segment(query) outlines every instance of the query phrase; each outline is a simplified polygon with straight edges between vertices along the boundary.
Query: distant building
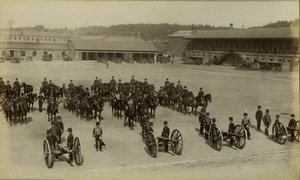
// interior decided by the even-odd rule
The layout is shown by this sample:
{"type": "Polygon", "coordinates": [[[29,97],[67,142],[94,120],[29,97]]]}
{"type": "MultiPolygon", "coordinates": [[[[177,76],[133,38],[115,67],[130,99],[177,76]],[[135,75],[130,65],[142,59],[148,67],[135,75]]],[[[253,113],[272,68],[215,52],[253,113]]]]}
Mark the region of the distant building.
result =
{"type": "Polygon", "coordinates": [[[157,48],[155,47],[153,43],[139,39],[133,39],[122,37],[114,38],[110,37],[108,38],[99,39],[91,40],[93,39],[88,40],[86,39],[84,40],[80,39],[76,40],[72,40],[71,45],[71,53],[75,60],[94,60],[107,61],[105,60],[113,61],[117,61],[121,62],[123,61],[130,62],[134,61],[138,62],[155,62],[157,52],[158,52],[157,48]]]}
{"type": "Polygon", "coordinates": [[[186,61],[191,60],[195,61],[200,64],[205,64],[217,61],[222,64],[237,65],[238,61],[235,60],[239,59],[241,62],[245,62],[254,65],[258,68],[267,64],[275,68],[280,68],[283,70],[292,70],[294,66],[299,66],[299,27],[279,27],[277,28],[260,28],[240,29],[212,30],[199,30],[195,33],[184,37],[186,41],[186,46],[184,52],[184,58],[186,61]]]}
{"type": "Polygon", "coordinates": [[[173,56],[178,56],[182,57],[184,49],[187,43],[187,40],[183,38],[192,34],[192,31],[190,30],[185,30],[183,31],[178,31],[173,33],[169,35],[168,40],[168,45],[170,53],[173,56]]]}
{"type": "Polygon", "coordinates": [[[0,50],[1,54],[0,58],[7,59],[15,58],[35,60],[63,60],[67,59],[80,60],[100,60],[140,62],[155,62],[158,51],[152,42],[142,40],[141,38],[133,36],[81,36],[70,34],[62,34],[47,32],[16,31],[2,30],[0,33],[0,50]]]}
{"type": "Polygon", "coordinates": [[[70,44],[71,40],[79,38],[78,36],[70,34],[63,34],[47,32],[18,31],[0,30],[0,47],[1,57],[5,59],[13,58],[28,59],[34,60],[35,59],[39,60],[44,59],[50,60],[54,59],[57,60],[61,60],[70,55],[70,44]]]}

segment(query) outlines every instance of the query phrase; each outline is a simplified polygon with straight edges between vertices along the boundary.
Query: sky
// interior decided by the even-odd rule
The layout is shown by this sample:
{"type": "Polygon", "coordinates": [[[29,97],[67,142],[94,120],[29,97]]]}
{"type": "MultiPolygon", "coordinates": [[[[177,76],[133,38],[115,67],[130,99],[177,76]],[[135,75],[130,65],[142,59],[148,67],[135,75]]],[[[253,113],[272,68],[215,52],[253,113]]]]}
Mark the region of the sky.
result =
{"type": "Polygon", "coordinates": [[[4,28],[8,26],[8,21],[13,20],[12,27],[19,27],[41,25],[50,28],[76,28],[96,25],[99,26],[107,26],[119,24],[138,23],[157,23],[200,24],[205,24],[217,26],[229,26],[229,23],[233,23],[234,27],[238,28],[243,26],[248,27],[258,26],[266,24],[270,22],[275,22],[279,20],[293,20],[299,17],[299,1],[218,1],[184,1],[144,1],[140,2],[136,1],[63,1],[45,0],[41,1],[33,0],[0,0],[0,28],[4,28]]]}

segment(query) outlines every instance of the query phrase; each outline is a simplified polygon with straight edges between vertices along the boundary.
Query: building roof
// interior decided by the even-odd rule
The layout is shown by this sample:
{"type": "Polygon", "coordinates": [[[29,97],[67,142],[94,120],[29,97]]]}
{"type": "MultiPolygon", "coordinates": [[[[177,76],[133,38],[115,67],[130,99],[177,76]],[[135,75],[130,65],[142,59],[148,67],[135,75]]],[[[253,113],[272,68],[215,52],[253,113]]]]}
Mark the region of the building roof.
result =
{"type": "Polygon", "coordinates": [[[77,38],[78,36],[78,35],[65,32],[61,33],[47,32],[29,31],[13,30],[7,30],[3,29],[1,30],[0,31],[0,35],[5,36],[24,36],[43,37],[64,37],[69,38],[67,37],[73,38],[77,38]]]}
{"type": "Polygon", "coordinates": [[[3,43],[0,43],[0,48],[13,49],[37,49],[54,50],[66,50],[70,49],[69,45],[67,44],[56,44],[48,43],[50,44],[42,43],[33,43],[15,42],[7,42],[3,43]]]}
{"type": "Polygon", "coordinates": [[[111,51],[129,51],[152,52],[156,52],[158,51],[156,47],[155,47],[153,43],[146,41],[115,41],[101,40],[98,39],[94,40],[72,40],[73,45],[75,50],[84,50],[111,51]]]}
{"type": "Polygon", "coordinates": [[[241,39],[254,38],[262,38],[260,39],[267,38],[299,38],[299,27],[279,27],[277,28],[259,28],[241,29],[237,29],[207,30],[199,30],[195,33],[185,37],[185,38],[192,39],[206,39],[210,38],[227,39],[243,38],[241,39]]]}
{"type": "Polygon", "coordinates": [[[183,37],[187,36],[191,34],[191,30],[179,30],[181,31],[177,31],[169,35],[169,37],[183,37]]]}

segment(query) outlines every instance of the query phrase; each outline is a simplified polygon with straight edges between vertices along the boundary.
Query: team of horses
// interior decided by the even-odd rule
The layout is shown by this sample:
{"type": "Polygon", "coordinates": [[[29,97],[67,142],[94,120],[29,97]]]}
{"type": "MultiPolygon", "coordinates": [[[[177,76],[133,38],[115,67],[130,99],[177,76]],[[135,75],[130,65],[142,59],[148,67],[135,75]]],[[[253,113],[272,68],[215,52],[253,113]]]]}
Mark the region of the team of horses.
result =
{"type": "MultiPolygon", "coordinates": [[[[141,122],[142,117],[146,115],[151,118],[155,118],[155,114],[157,106],[163,106],[186,114],[187,113],[197,115],[197,109],[201,106],[204,111],[212,100],[212,97],[209,93],[201,97],[194,97],[193,92],[180,88],[174,86],[174,83],[165,84],[159,91],[155,91],[154,85],[147,82],[141,82],[137,80],[131,80],[130,82],[118,83],[113,79],[109,82],[105,83],[95,80],[90,89],[84,89],[82,85],[77,86],[70,84],[66,88],[65,84],[58,86],[51,82],[44,81],[40,88],[40,94],[43,94],[44,98],[47,102],[47,109],[48,121],[52,121],[56,119],[59,104],[63,104],[63,107],[74,113],[82,119],[86,119],[88,121],[97,118],[102,119],[101,114],[104,108],[104,103],[109,102],[112,114],[119,119],[124,119],[124,126],[128,126],[132,130],[134,126],[134,122],[141,122]]],[[[21,101],[18,97],[20,93],[20,88],[18,87],[8,88],[4,88],[5,97],[2,105],[7,118],[11,120],[19,115],[21,122],[27,116],[27,112],[33,108],[33,103],[36,101],[37,95],[33,93],[33,86],[23,83],[19,86],[23,87],[26,100],[21,101]]]]}
{"type": "Polygon", "coordinates": [[[33,105],[36,99],[37,95],[33,93],[33,86],[28,84],[24,82],[20,84],[19,82],[15,82],[12,88],[10,84],[5,85],[3,84],[0,85],[0,99],[1,105],[5,115],[6,119],[10,124],[10,125],[19,123],[22,124],[27,124],[27,114],[31,111],[33,110],[33,105]]]}

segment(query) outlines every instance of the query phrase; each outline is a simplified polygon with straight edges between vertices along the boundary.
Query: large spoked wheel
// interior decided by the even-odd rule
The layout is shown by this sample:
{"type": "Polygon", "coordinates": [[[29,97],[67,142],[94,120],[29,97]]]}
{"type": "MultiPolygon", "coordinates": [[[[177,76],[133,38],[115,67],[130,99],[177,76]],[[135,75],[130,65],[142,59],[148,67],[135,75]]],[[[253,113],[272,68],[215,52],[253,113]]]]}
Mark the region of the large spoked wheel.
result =
{"type": "Polygon", "coordinates": [[[51,148],[49,143],[47,139],[46,138],[43,142],[43,150],[45,163],[48,168],[52,168],[54,164],[53,156],[51,152],[51,148]]]}
{"type": "Polygon", "coordinates": [[[210,132],[210,140],[212,144],[212,147],[218,151],[220,151],[222,149],[223,143],[223,136],[221,132],[216,126],[212,126],[210,132]]]}
{"type": "Polygon", "coordinates": [[[76,137],[74,141],[73,148],[73,153],[72,151],[73,155],[74,161],[76,165],[81,166],[83,163],[82,149],[80,141],[78,137],[76,137]]]}
{"type": "Polygon", "coordinates": [[[295,140],[299,142],[300,142],[300,121],[298,121],[297,120],[296,128],[295,132],[296,130],[295,135],[295,140]]]}
{"type": "Polygon", "coordinates": [[[235,127],[234,134],[235,134],[238,136],[234,136],[232,137],[234,141],[234,146],[240,149],[243,149],[246,144],[247,135],[246,131],[244,127],[240,125],[236,125],[235,127]]]}
{"type": "Polygon", "coordinates": [[[154,158],[158,157],[157,156],[158,151],[158,147],[154,134],[150,131],[149,131],[146,136],[146,143],[149,155],[154,158]]]}
{"type": "Polygon", "coordinates": [[[179,130],[175,129],[171,134],[171,139],[174,140],[171,144],[171,148],[172,152],[178,155],[181,155],[183,148],[183,139],[181,134],[179,130]]]}
{"type": "Polygon", "coordinates": [[[287,140],[287,130],[285,126],[279,121],[277,122],[275,122],[272,127],[272,134],[275,141],[276,142],[280,144],[285,144],[285,143],[287,140]]]}

